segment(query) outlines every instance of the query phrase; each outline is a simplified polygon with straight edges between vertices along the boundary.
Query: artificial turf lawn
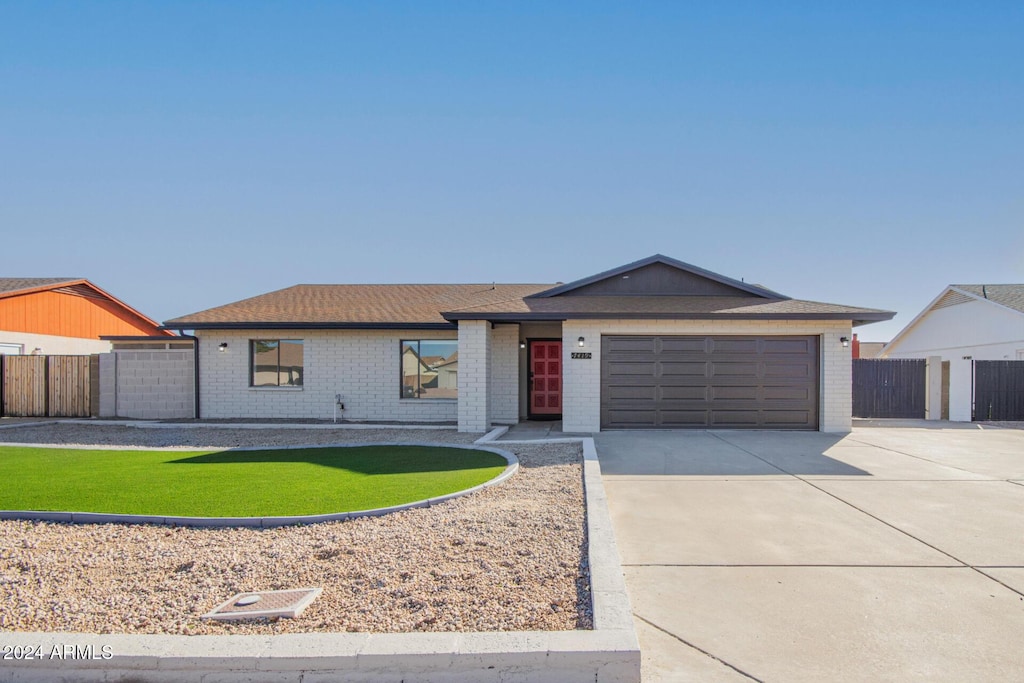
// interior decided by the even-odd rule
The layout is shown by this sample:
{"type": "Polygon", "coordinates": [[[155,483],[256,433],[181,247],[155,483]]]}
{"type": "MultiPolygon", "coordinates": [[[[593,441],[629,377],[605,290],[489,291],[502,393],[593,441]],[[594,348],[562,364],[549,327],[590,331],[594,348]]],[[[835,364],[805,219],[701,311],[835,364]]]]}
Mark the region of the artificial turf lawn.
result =
{"type": "Polygon", "coordinates": [[[216,451],[156,451],[92,450],[0,446],[0,509],[15,510],[119,513],[163,516],[236,517],[288,516],[345,512],[391,506],[443,495],[475,486],[498,476],[508,464],[501,456],[487,451],[421,446],[378,446],[216,451]]]}

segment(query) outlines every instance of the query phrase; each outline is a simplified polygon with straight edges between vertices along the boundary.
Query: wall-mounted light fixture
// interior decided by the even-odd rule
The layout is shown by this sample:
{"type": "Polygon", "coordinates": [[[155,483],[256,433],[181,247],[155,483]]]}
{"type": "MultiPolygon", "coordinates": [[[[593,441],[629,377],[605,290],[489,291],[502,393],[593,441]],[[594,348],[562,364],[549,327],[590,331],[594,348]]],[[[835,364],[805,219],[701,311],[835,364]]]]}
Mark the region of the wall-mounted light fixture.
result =
{"type": "Polygon", "coordinates": [[[585,340],[583,336],[578,337],[578,344],[579,348],[584,346],[585,340]]]}
{"type": "Polygon", "coordinates": [[[224,352],[227,350],[228,346],[227,342],[223,342],[219,344],[218,349],[220,352],[224,352]]]}
{"type": "Polygon", "coordinates": [[[840,337],[840,342],[843,348],[845,348],[849,347],[850,341],[848,337],[842,336],[844,337],[840,337]]]}
{"type": "Polygon", "coordinates": [[[526,349],[526,342],[524,341],[520,341],[519,344],[519,348],[522,349],[526,349]]]}

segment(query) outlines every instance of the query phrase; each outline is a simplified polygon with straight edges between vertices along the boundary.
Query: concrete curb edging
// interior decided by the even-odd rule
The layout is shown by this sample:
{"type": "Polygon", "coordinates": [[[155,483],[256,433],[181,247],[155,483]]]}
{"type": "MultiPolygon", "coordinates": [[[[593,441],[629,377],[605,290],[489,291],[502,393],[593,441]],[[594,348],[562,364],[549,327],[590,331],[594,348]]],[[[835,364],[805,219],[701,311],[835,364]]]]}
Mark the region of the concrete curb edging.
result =
{"type": "MultiPolygon", "coordinates": [[[[281,446],[270,449],[263,447],[244,447],[217,449],[212,452],[275,450],[294,450],[320,448],[340,448],[378,446],[421,446],[485,451],[499,455],[507,461],[507,466],[498,476],[474,487],[431,498],[388,507],[357,511],[311,515],[255,517],[196,517],[84,512],[0,510],[0,520],[22,520],[85,524],[109,523],[171,525],[190,527],[245,527],[268,528],[378,516],[409,509],[427,507],[474,493],[507,480],[518,471],[519,461],[513,453],[492,446],[419,442],[387,443],[360,443],[329,444],[310,446],[281,446]]],[[[94,448],[107,448],[100,446],[77,446],[72,448],[87,450],[94,448]]],[[[67,448],[59,445],[43,445],[40,447],[67,448]]],[[[172,450],[141,448],[136,450],[172,450]]],[[[10,445],[33,445],[29,444],[5,444],[10,445]]]]}
{"type": "Polygon", "coordinates": [[[39,653],[34,658],[5,661],[0,669],[0,683],[32,683],[70,679],[87,683],[114,680],[160,683],[207,680],[228,683],[324,683],[337,680],[356,680],[366,683],[395,683],[402,680],[420,683],[502,683],[509,681],[551,683],[640,683],[640,652],[593,439],[583,437],[583,470],[594,629],[589,631],[452,633],[317,633],[270,636],[184,636],[9,632],[0,634],[4,646],[39,653]]]}

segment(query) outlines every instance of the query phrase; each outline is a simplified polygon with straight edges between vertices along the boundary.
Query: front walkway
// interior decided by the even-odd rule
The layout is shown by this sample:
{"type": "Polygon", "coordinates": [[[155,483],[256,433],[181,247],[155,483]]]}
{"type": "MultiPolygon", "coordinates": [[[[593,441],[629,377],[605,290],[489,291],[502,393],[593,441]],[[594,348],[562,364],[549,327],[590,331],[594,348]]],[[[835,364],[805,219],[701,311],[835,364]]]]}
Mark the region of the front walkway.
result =
{"type": "Polygon", "coordinates": [[[850,435],[783,432],[605,432],[595,437],[642,650],[645,683],[688,680],[715,681],[1016,680],[1024,669],[1024,651],[1019,646],[1024,620],[1024,431],[994,428],[937,428],[922,423],[908,427],[856,427],[850,435]]]}

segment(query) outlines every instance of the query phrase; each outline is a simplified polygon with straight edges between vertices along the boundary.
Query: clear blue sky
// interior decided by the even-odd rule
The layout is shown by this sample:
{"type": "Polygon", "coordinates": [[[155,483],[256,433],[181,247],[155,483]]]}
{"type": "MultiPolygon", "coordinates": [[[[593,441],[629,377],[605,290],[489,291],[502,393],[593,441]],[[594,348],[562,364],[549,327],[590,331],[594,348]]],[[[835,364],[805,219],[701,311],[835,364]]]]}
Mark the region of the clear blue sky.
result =
{"type": "Polygon", "coordinates": [[[298,283],[545,282],[583,277],[657,252],[797,297],[899,311],[896,321],[859,328],[862,340],[887,340],[950,282],[1024,282],[1024,3],[629,2],[147,3],[0,3],[0,250],[3,276],[84,276],[159,321],[298,283]]]}

